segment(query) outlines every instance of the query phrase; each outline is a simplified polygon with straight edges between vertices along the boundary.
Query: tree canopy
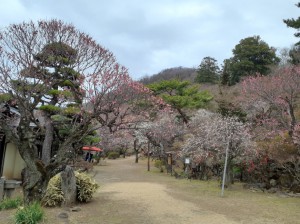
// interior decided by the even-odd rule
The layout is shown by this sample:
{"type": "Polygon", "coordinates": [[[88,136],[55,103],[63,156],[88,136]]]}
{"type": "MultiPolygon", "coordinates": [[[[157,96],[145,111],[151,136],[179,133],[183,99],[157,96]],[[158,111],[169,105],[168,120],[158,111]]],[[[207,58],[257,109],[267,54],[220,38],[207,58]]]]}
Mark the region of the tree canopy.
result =
{"type": "Polygon", "coordinates": [[[199,91],[199,87],[195,85],[190,85],[189,81],[181,81],[175,79],[171,80],[166,80],[148,85],[149,88],[153,91],[155,95],[161,96],[164,101],[170,105],[174,110],[178,112],[180,118],[184,123],[188,123],[189,119],[187,115],[184,111],[184,109],[203,108],[207,106],[208,102],[212,100],[213,96],[207,91],[199,91]]]}
{"type": "Polygon", "coordinates": [[[240,81],[242,77],[254,75],[258,73],[262,75],[267,75],[270,71],[270,66],[278,64],[279,60],[275,53],[276,52],[275,48],[269,47],[270,46],[259,37],[261,36],[254,36],[243,39],[237,44],[233,50],[233,57],[226,61],[226,68],[229,73],[229,84],[234,84],[240,81]]]}
{"type": "Polygon", "coordinates": [[[219,67],[217,63],[217,60],[211,57],[205,57],[201,62],[197,70],[197,75],[195,79],[195,82],[201,83],[206,82],[210,83],[214,83],[218,81],[220,71],[219,67]]]}
{"type": "MultiPolygon", "coordinates": [[[[295,36],[295,37],[299,38],[300,36],[300,32],[298,32],[300,28],[300,17],[296,18],[298,19],[291,18],[293,19],[284,19],[283,22],[289,27],[296,29],[298,31],[294,34],[295,36]]],[[[299,1],[296,5],[299,9],[300,5],[300,2],[299,1]]],[[[297,42],[296,45],[300,45],[300,42],[297,42]]]]}

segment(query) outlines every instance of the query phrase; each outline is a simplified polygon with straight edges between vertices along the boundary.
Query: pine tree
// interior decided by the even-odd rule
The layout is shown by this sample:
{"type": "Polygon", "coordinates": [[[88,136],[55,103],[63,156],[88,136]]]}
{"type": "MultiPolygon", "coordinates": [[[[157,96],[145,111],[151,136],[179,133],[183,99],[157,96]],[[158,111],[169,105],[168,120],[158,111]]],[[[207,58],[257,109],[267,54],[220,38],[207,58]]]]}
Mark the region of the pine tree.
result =
{"type": "MultiPolygon", "coordinates": [[[[283,22],[289,27],[296,29],[298,31],[299,31],[300,27],[300,17],[296,18],[298,19],[284,19],[283,22]]],[[[299,38],[300,36],[300,32],[296,32],[294,35],[295,35],[295,37],[299,38]]],[[[300,8],[300,3],[299,1],[296,5],[296,6],[300,8]]],[[[300,41],[296,43],[296,45],[300,45],[300,41]]]]}

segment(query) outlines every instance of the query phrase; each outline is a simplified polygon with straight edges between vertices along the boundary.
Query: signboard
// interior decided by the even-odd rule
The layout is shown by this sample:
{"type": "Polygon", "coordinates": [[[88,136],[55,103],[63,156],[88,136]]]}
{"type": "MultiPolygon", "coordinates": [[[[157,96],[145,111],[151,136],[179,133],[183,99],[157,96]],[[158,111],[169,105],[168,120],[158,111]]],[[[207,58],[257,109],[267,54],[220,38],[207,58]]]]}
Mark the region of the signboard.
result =
{"type": "Polygon", "coordinates": [[[185,158],[185,164],[190,164],[190,158],[185,158]]]}

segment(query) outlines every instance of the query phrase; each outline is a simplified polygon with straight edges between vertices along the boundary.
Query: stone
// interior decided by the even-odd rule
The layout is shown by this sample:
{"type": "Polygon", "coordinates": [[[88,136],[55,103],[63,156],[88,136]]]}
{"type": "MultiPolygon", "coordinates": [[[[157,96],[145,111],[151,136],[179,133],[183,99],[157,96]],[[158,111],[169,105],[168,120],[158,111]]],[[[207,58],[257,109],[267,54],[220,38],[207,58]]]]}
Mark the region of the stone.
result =
{"type": "Polygon", "coordinates": [[[68,219],[69,216],[68,213],[64,212],[62,212],[58,214],[58,217],[64,219],[68,219]]]}
{"type": "Polygon", "coordinates": [[[68,166],[66,166],[65,170],[61,172],[61,187],[64,197],[65,200],[64,203],[65,206],[69,206],[75,204],[76,202],[77,193],[76,184],[76,179],[74,171],[72,167],[68,166]]]}
{"type": "Polygon", "coordinates": [[[70,211],[74,212],[78,212],[82,210],[81,209],[80,207],[72,207],[71,206],[70,211]]]}
{"type": "Polygon", "coordinates": [[[275,179],[271,179],[270,182],[271,187],[275,187],[277,185],[277,181],[275,179]]]}

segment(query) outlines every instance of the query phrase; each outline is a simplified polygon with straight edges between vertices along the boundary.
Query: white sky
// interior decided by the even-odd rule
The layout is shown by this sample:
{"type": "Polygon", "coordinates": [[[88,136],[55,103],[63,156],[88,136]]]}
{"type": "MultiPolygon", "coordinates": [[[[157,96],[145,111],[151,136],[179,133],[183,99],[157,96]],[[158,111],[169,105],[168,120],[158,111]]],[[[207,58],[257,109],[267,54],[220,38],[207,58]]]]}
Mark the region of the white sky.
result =
{"type": "Polygon", "coordinates": [[[271,46],[281,49],[292,45],[298,41],[293,35],[296,30],[289,28],[283,23],[283,19],[295,18],[299,16],[300,9],[294,5],[299,1],[291,0],[55,0],[0,0],[0,29],[14,23],[19,23],[25,21],[45,19],[60,19],[68,23],[72,23],[78,29],[90,35],[100,44],[114,53],[119,63],[128,68],[131,75],[135,80],[147,75],[153,75],[164,69],[178,66],[189,67],[197,67],[205,56],[215,57],[221,65],[223,60],[232,57],[232,50],[240,40],[251,36],[258,35],[271,46]]]}

